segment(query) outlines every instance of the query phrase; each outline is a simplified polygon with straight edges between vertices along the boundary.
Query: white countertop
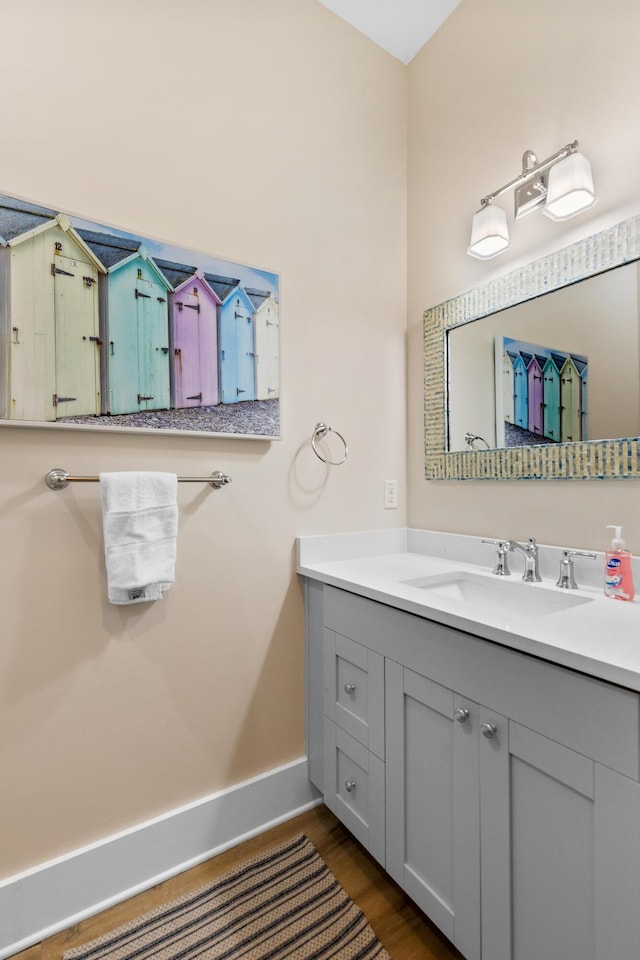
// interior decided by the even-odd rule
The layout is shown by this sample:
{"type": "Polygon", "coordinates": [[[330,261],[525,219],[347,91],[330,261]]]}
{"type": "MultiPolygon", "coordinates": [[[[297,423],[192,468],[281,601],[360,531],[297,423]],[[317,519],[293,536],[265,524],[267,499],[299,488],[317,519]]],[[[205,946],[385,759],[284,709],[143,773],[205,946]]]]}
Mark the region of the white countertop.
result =
{"type": "Polygon", "coordinates": [[[561,549],[539,545],[542,584],[521,584],[522,557],[510,554],[512,577],[499,579],[507,590],[512,583],[519,589],[542,592],[545,596],[569,595],[589,602],[540,616],[506,612],[499,602],[483,602],[481,606],[421,589],[404,581],[457,572],[486,576],[489,588],[494,586],[492,567],[494,552],[478,538],[424,531],[400,530],[318,537],[302,537],[297,540],[297,572],[302,575],[566,667],[640,692],[640,599],[629,602],[608,599],[594,583],[603,578],[603,554],[594,561],[576,559],[576,580],[585,585],[576,590],[561,590],[555,586],[561,549]]]}

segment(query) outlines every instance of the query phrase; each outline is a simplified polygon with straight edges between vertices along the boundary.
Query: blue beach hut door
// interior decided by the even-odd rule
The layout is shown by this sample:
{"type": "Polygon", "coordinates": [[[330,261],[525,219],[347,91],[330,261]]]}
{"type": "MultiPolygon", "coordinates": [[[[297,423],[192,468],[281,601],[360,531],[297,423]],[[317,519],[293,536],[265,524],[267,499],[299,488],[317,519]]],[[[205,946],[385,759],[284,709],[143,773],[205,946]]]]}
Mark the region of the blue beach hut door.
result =
{"type": "Polygon", "coordinates": [[[135,291],[136,301],[138,349],[138,410],[167,409],[170,403],[168,324],[168,314],[166,290],[158,284],[148,279],[137,278],[135,291]]]}
{"type": "Polygon", "coordinates": [[[240,297],[235,296],[222,306],[220,333],[220,377],[222,402],[226,404],[255,399],[255,346],[253,312],[240,297]]]}
{"type": "Polygon", "coordinates": [[[237,355],[238,367],[238,400],[255,400],[255,349],[253,316],[243,311],[243,315],[237,320],[237,337],[238,351],[237,355]]]}
{"type": "Polygon", "coordinates": [[[528,387],[526,366],[521,356],[519,354],[514,364],[514,421],[516,425],[526,430],[528,427],[528,387]]]}

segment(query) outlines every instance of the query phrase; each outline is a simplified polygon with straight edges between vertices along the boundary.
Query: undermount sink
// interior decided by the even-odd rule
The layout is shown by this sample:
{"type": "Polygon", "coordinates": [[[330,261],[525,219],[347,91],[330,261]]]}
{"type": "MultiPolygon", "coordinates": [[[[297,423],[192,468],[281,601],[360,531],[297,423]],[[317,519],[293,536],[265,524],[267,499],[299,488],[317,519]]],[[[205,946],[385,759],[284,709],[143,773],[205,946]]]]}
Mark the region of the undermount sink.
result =
{"type": "Polygon", "coordinates": [[[403,581],[404,585],[418,588],[436,601],[451,601],[486,612],[490,611],[520,618],[542,617],[557,613],[591,602],[591,598],[536,584],[523,583],[520,579],[495,577],[464,571],[455,571],[447,573],[403,581]]]}

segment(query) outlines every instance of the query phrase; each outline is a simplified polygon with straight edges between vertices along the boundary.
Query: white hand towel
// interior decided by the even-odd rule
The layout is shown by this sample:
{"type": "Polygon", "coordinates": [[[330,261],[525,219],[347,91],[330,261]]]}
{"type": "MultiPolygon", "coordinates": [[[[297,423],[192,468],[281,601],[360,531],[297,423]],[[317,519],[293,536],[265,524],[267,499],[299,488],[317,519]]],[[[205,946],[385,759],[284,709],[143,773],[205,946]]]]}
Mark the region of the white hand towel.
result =
{"type": "Polygon", "coordinates": [[[175,474],[147,472],[117,472],[99,474],[102,501],[103,527],[109,601],[115,604],[129,604],[161,599],[175,579],[176,538],[177,534],[177,478],[175,474]]]}

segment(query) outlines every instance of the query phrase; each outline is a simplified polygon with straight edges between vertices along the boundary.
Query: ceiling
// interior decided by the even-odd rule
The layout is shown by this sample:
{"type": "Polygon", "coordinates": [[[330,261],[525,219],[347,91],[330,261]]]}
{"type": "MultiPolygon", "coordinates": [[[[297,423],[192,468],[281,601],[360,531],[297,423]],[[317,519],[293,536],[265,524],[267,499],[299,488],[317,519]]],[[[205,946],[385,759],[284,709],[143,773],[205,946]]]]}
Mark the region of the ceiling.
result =
{"type": "Polygon", "coordinates": [[[460,0],[319,0],[323,5],[403,62],[408,63],[459,4],[460,0]]]}

